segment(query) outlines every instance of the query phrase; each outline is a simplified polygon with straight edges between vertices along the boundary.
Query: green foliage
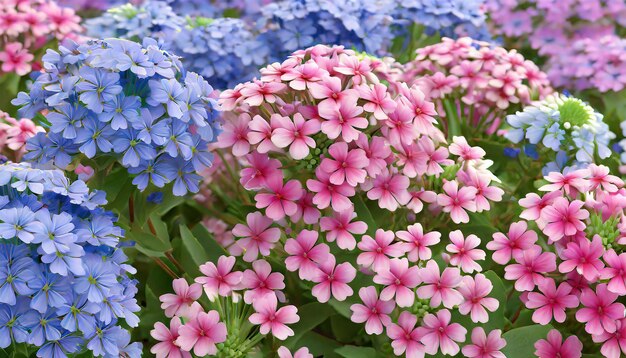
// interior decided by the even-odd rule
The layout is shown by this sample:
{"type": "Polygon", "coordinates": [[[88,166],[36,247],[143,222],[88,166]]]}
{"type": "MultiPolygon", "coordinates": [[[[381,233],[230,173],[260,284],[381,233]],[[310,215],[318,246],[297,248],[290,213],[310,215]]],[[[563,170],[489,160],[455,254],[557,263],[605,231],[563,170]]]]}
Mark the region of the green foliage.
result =
{"type": "Polygon", "coordinates": [[[547,334],[553,327],[549,325],[544,326],[540,325],[534,325],[513,329],[503,334],[503,338],[507,341],[507,345],[501,351],[508,357],[530,357],[534,356],[534,352],[535,350],[534,345],[538,340],[546,338],[547,334]]]}

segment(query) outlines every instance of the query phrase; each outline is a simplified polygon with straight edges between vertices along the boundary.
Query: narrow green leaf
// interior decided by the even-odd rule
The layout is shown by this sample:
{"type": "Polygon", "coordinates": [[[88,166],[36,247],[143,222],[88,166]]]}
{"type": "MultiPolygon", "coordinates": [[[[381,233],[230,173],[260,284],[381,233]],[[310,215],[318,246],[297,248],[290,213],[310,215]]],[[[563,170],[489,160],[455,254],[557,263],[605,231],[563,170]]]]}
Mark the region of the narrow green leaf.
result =
{"type": "Polygon", "coordinates": [[[298,342],[306,333],[311,331],[316,327],[328,319],[331,315],[335,314],[335,310],[328,305],[317,302],[311,302],[298,308],[298,314],[300,318],[299,322],[291,326],[295,334],[294,336],[285,341],[285,346],[291,348],[295,347],[298,342]]]}
{"type": "Polygon", "coordinates": [[[345,346],[334,350],[341,356],[347,358],[376,358],[376,351],[374,348],[368,347],[349,346],[345,346]]]}
{"type": "Polygon", "coordinates": [[[511,330],[503,334],[503,338],[507,341],[507,345],[500,351],[508,357],[530,357],[534,356],[534,352],[535,350],[534,345],[538,340],[546,338],[549,331],[552,329],[552,325],[541,326],[543,325],[532,325],[511,330]]]}
{"type": "Polygon", "coordinates": [[[180,230],[182,242],[182,245],[193,262],[197,267],[207,262],[210,258],[204,248],[190,230],[184,225],[180,225],[180,230]]]}

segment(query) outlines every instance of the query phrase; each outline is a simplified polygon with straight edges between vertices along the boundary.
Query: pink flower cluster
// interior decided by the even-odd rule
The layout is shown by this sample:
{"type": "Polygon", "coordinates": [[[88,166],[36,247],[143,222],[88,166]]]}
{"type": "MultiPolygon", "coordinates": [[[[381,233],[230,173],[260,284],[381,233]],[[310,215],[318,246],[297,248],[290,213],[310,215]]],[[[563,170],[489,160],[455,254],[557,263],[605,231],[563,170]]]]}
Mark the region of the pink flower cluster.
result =
{"type": "Polygon", "coordinates": [[[82,29],[80,25],[80,17],[76,15],[73,9],[62,7],[51,0],[3,0],[0,4],[0,73],[15,73],[20,76],[28,74],[33,68],[38,69],[36,64],[34,64],[35,58],[41,56],[37,51],[53,40],[62,40],[66,38],[74,38],[82,29]]]}
{"type": "Polygon", "coordinates": [[[0,111],[0,154],[10,157],[15,161],[19,161],[25,150],[25,145],[27,140],[39,132],[43,132],[44,128],[35,124],[31,119],[24,118],[17,120],[9,116],[7,113],[0,111]]]}
{"type": "Polygon", "coordinates": [[[552,92],[546,75],[534,63],[526,59],[518,52],[467,38],[451,39],[445,38],[439,43],[418,49],[416,59],[400,67],[392,64],[387,76],[394,81],[398,80],[410,84],[419,86],[429,99],[436,103],[438,112],[447,117],[447,125],[454,118],[462,118],[467,126],[480,129],[492,133],[498,129],[504,116],[510,111],[512,106],[527,104],[552,92]]]}
{"type": "MultiPolygon", "coordinates": [[[[544,325],[552,322],[565,323],[568,311],[590,336],[594,342],[602,344],[601,352],[605,357],[616,358],[626,351],[623,339],[626,329],[625,306],[617,300],[626,295],[626,255],[623,248],[626,243],[626,191],[623,180],[611,175],[607,167],[591,164],[587,169],[572,171],[565,174],[552,172],[545,179],[547,183],[539,188],[545,195],[529,194],[518,202],[524,209],[519,216],[524,220],[511,224],[508,233],[496,233],[486,247],[493,252],[493,261],[505,266],[505,279],[515,282],[514,288],[522,293],[520,297],[526,308],[533,310],[532,321],[544,325]]],[[[553,346],[562,339],[548,336],[548,343],[553,346]]],[[[548,350],[547,344],[537,344],[538,351],[548,350]]],[[[571,344],[578,352],[579,357],[583,344],[571,344]]]]}

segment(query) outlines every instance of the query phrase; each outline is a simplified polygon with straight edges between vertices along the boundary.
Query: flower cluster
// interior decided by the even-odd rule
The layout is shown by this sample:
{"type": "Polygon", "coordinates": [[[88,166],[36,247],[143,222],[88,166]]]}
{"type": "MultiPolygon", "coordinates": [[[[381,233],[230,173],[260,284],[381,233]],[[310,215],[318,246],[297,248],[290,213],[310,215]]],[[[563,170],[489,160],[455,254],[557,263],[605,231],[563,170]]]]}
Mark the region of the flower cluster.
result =
{"type": "Polygon", "coordinates": [[[609,147],[611,139],[615,138],[615,134],[610,131],[608,125],[603,122],[603,115],[597,112],[591,107],[579,99],[559,94],[555,94],[524,108],[521,112],[506,117],[507,123],[513,128],[506,132],[505,137],[515,143],[527,142],[523,150],[536,160],[541,151],[537,148],[540,144],[548,153],[549,158],[556,158],[556,160],[548,163],[544,168],[544,175],[552,171],[561,172],[566,166],[581,167],[596,162],[595,158],[606,159],[613,153],[609,147]]]}
{"type": "Polygon", "coordinates": [[[544,73],[533,63],[514,50],[509,51],[504,48],[466,38],[454,40],[445,37],[442,42],[416,50],[417,58],[398,69],[393,63],[388,76],[392,79],[420,86],[437,105],[438,111],[447,117],[448,131],[453,130],[454,122],[464,121],[466,126],[491,133],[497,130],[508,110],[520,105],[527,104],[550,93],[551,89],[544,73]]]}
{"type": "Polygon", "coordinates": [[[187,191],[196,192],[200,178],[195,172],[211,164],[212,155],[208,151],[208,142],[214,141],[219,128],[213,103],[211,86],[197,74],[185,71],[176,57],[160,50],[152,39],[144,39],[144,46],[127,40],[109,39],[92,41],[82,45],[71,43],[59,47],[59,52],[49,50],[44,59],[45,72],[38,76],[29,93],[21,93],[12,103],[22,106],[20,113],[26,117],[32,117],[37,111],[46,110],[45,118],[50,124],[48,133],[40,133],[28,141],[26,159],[40,163],[53,162],[58,168],[66,168],[73,162],[94,160],[98,167],[110,164],[109,157],[117,160],[134,176],[133,183],[142,191],[150,184],[160,188],[173,181],[174,195],[184,195],[187,191]]]}
{"type": "MultiPolygon", "coordinates": [[[[520,300],[525,307],[533,311],[532,321],[544,325],[554,322],[567,323],[559,327],[572,328],[572,333],[585,331],[590,337],[579,333],[569,344],[575,354],[570,356],[579,356],[583,346],[578,339],[601,344],[601,353],[606,357],[617,358],[626,352],[621,341],[626,329],[625,306],[617,300],[626,295],[624,268],[626,261],[624,246],[626,242],[626,217],[623,212],[626,207],[626,193],[623,180],[610,174],[607,167],[591,164],[587,169],[575,170],[565,174],[552,172],[545,178],[546,182],[538,191],[546,192],[542,195],[531,193],[519,201],[519,205],[524,209],[520,215],[521,220],[510,225],[508,233],[496,233],[486,247],[493,252],[493,260],[499,264],[506,265],[504,278],[514,282],[515,289],[521,293],[520,300]]],[[[538,352],[546,349],[556,341],[561,344],[561,335],[550,334],[547,342],[536,344],[538,352]]]]}
{"type": "MultiPolygon", "coordinates": [[[[77,11],[104,11],[112,7],[121,5],[127,2],[126,0],[56,0],[58,4],[65,7],[69,7],[77,11]]],[[[133,0],[129,1],[135,3],[140,2],[139,0],[133,0]]]]}
{"type": "Polygon", "coordinates": [[[23,1],[8,0],[0,2],[0,73],[15,73],[20,76],[28,74],[33,68],[38,69],[39,65],[34,62],[41,55],[36,52],[50,41],[74,37],[82,30],[80,24],[80,17],[70,8],[61,7],[51,0],[29,0],[23,1]]]}
{"type": "Polygon", "coordinates": [[[27,118],[22,118],[19,120],[10,117],[7,113],[0,111],[0,154],[15,160],[17,162],[21,158],[25,151],[25,145],[27,140],[39,132],[44,132],[44,128],[36,125],[33,121],[27,118]]]}
{"type": "Polygon", "coordinates": [[[171,7],[178,13],[186,15],[207,17],[214,18],[220,18],[235,14],[239,17],[251,22],[255,21],[260,14],[262,6],[272,2],[272,0],[167,0],[171,7]]]}
{"type": "Polygon", "coordinates": [[[25,343],[38,347],[37,357],[66,357],[86,348],[95,356],[117,356],[140,357],[141,345],[137,343],[130,344],[130,333],[122,327],[124,321],[129,327],[137,327],[139,320],[135,313],[140,309],[135,299],[137,282],[128,276],[136,270],[125,263],[126,257],[120,248],[119,241],[124,232],[115,225],[115,216],[99,207],[107,202],[103,192],[91,192],[81,180],[71,182],[60,170],[45,170],[33,169],[28,164],[0,164],[0,289],[0,348],[5,348],[12,344],[25,343]]]}

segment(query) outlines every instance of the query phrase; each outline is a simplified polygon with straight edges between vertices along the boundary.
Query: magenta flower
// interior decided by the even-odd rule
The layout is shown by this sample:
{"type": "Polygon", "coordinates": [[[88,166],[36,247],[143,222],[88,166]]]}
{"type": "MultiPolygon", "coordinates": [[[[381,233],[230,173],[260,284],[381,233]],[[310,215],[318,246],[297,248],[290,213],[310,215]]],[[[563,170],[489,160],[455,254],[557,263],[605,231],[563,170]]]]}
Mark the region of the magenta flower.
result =
{"type": "Polygon", "coordinates": [[[241,282],[241,287],[247,290],[244,295],[244,301],[249,304],[268,295],[275,295],[275,290],[281,290],[285,288],[284,277],[281,273],[276,272],[272,273],[270,264],[264,260],[258,260],[252,263],[253,270],[244,270],[241,282]]]}
{"type": "Polygon", "coordinates": [[[595,282],[604,266],[604,264],[600,259],[604,252],[604,248],[601,237],[595,234],[592,242],[583,237],[576,240],[578,242],[571,242],[567,244],[566,249],[561,252],[560,256],[564,260],[559,266],[560,273],[568,273],[575,269],[577,273],[584,276],[589,282],[595,282]]]}
{"type": "Polygon", "coordinates": [[[450,254],[450,264],[459,267],[463,272],[470,273],[477,271],[481,271],[482,267],[475,260],[484,260],[486,255],[484,251],[480,249],[477,249],[481,242],[477,236],[472,234],[464,238],[463,234],[460,230],[456,230],[449,233],[449,237],[451,244],[446,245],[446,249],[450,254]]]}
{"type": "Polygon", "coordinates": [[[540,292],[530,292],[525,303],[526,307],[535,310],[532,317],[533,322],[544,325],[548,324],[553,319],[560,323],[564,322],[566,318],[565,310],[568,308],[575,308],[579,305],[578,297],[571,293],[572,289],[568,283],[562,282],[557,289],[554,279],[547,278],[537,284],[540,292]]]}
{"type": "Polygon", "coordinates": [[[468,358],[507,358],[500,350],[506,346],[506,340],[501,337],[502,332],[498,329],[490,331],[488,336],[482,327],[476,327],[472,330],[471,337],[472,344],[465,345],[462,349],[462,354],[468,358]]]}
{"type": "Polygon", "coordinates": [[[607,287],[609,291],[622,296],[626,295],[626,253],[618,254],[612,249],[605,252],[604,257],[607,267],[601,270],[600,275],[600,279],[609,280],[607,287]]]}
{"type": "Polygon", "coordinates": [[[400,231],[396,232],[396,236],[401,240],[405,241],[404,246],[407,253],[407,258],[412,262],[416,262],[420,260],[428,260],[432,257],[432,253],[429,247],[435,245],[440,242],[441,233],[435,231],[424,234],[422,226],[420,223],[416,223],[407,227],[407,231],[400,231]]]}
{"type": "Polygon", "coordinates": [[[335,266],[336,261],[334,256],[329,255],[325,260],[319,263],[318,268],[311,277],[311,281],[318,283],[312,289],[313,296],[317,298],[319,302],[323,303],[328,302],[331,296],[339,301],[343,301],[353,294],[353,289],[347,284],[353,281],[356,276],[356,270],[348,261],[335,266]]]}
{"type": "Polygon", "coordinates": [[[591,334],[600,335],[605,332],[613,333],[617,330],[616,321],[623,318],[625,308],[623,304],[615,302],[619,295],[609,292],[606,284],[601,284],[596,287],[595,293],[591,288],[584,288],[580,296],[580,301],[583,307],[576,312],[576,319],[580,322],[585,323],[585,330],[591,334]]]}
{"type": "Polygon", "coordinates": [[[469,216],[465,210],[472,212],[476,211],[475,197],[476,195],[476,188],[472,187],[463,187],[459,189],[457,181],[447,181],[443,186],[444,194],[438,194],[437,202],[442,208],[444,212],[450,213],[451,219],[456,223],[465,223],[469,222],[469,216]]]}
{"type": "Polygon", "coordinates": [[[264,256],[269,255],[270,251],[273,247],[280,237],[280,229],[276,228],[270,228],[273,222],[272,220],[264,216],[259,212],[255,212],[247,215],[246,219],[247,225],[239,224],[235,225],[232,231],[233,235],[242,238],[236,241],[238,246],[245,250],[243,259],[247,262],[252,262],[258,257],[259,253],[264,256]]]}
{"type": "Polygon", "coordinates": [[[409,145],[415,142],[420,137],[420,131],[414,122],[415,118],[414,114],[408,106],[400,104],[393,113],[390,113],[387,119],[383,123],[382,132],[389,141],[394,147],[400,147],[402,144],[409,145]]]}
{"type": "Polygon", "coordinates": [[[511,259],[516,256],[521,255],[523,251],[531,248],[537,240],[537,235],[534,231],[530,230],[527,231],[527,223],[524,221],[519,221],[511,224],[507,236],[501,233],[497,233],[493,234],[493,240],[486,244],[487,249],[494,251],[492,258],[497,263],[503,265],[508,264],[511,259]]]}
{"type": "Polygon", "coordinates": [[[566,236],[573,236],[587,227],[582,220],[589,218],[589,213],[586,209],[582,209],[584,202],[579,200],[575,200],[570,203],[565,197],[558,197],[553,201],[551,205],[545,207],[541,212],[540,219],[547,224],[542,229],[543,233],[549,237],[551,241],[557,241],[566,236]]]}
{"type": "Polygon", "coordinates": [[[329,217],[322,217],[320,220],[320,227],[322,231],[326,231],[326,240],[329,242],[337,241],[337,246],[342,249],[353,250],[356,245],[356,241],[353,235],[361,235],[365,233],[367,229],[367,224],[362,221],[350,222],[357,217],[353,210],[349,209],[335,214],[329,217]]]}
{"type": "Polygon", "coordinates": [[[277,299],[275,295],[268,295],[253,302],[253,307],[255,311],[249,318],[250,322],[256,325],[260,325],[260,333],[265,335],[271,332],[273,336],[280,340],[284,340],[288,337],[294,335],[293,330],[286,325],[299,322],[299,317],[297,314],[297,308],[292,305],[284,306],[277,310],[277,299]]]}
{"type": "Polygon", "coordinates": [[[240,93],[245,103],[251,106],[260,106],[264,101],[270,103],[274,103],[277,97],[275,94],[283,92],[287,87],[285,84],[273,82],[267,82],[255,80],[255,81],[247,83],[240,89],[240,93]]]}
{"type": "Polygon", "coordinates": [[[382,229],[377,229],[374,240],[370,235],[364,235],[357,246],[362,252],[357,258],[357,264],[366,267],[372,267],[374,271],[378,272],[387,269],[389,266],[389,257],[401,257],[405,252],[404,247],[402,243],[393,243],[395,236],[393,231],[386,231],[382,229]]]}
{"type": "Polygon", "coordinates": [[[161,307],[164,311],[166,317],[170,318],[174,316],[186,316],[188,310],[192,303],[196,301],[202,294],[202,286],[196,282],[190,286],[184,278],[180,278],[173,280],[172,284],[175,294],[165,294],[160,296],[159,299],[161,302],[161,307]]]}
{"type": "Polygon", "coordinates": [[[290,218],[293,223],[298,223],[302,219],[305,224],[312,225],[317,223],[320,219],[321,214],[313,202],[313,194],[305,191],[301,199],[296,202],[297,206],[297,210],[294,214],[290,215],[290,218]]]}
{"type": "Polygon", "coordinates": [[[289,255],[285,260],[286,269],[292,272],[298,270],[299,276],[302,279],[310,280],[316,272],[317,268],[317,264],[325,261],[331,256],[329,247],[324,243],[315,246],[318,236],[318,231],[302,230],[295,239],[289,239],[285,242],[284,249],[289,255]]]}
{"type": "Polygon", "coordinates": [[[219,322],[220,317],[217,311],[212,310],[207,313],[201,312],[195,317],[179,328],[179,336],[176,342],[182,349],[189,352],[193,349],[194,355],[199,356],[214,355],[218,352],[216,344],[224,342],[227,336],[227,331],[226,326],[223,322],[219,322]]]}
{"type": "Polygon", "coordinates": [[[562,339],[562,335],[558,330],[552,329],[548,334],[547,339],[538,340],[534,346],[536,350],[535,355],[540,358],[555,358],[559,357],[578,358],[582,357],[582,350],[583,346],[580,340],[575,335],[569,336],[564,342],[562,339]]]}
{"type": "Polygon", "coordinates": [[[406,352],[406,357],[423,357],[425,348],[423,344],[420,342],[421,336],[415,326],[417,322],[417,317],[407,311],[403,311],[398,318],[398,324],[391,323],[386,327],[387,335],[392,341],[391,345],[396,356],[400,356],[406,352]]]}
{"type": "Polygon", "coordinates": [[[289,147],[289,153],[293,159],[299,160],[303,159],[309,155],[309,148],[316,148],[316,142],[311,136],[319,132],[320,128],[320,122],[316,119],[305,120],[301,113],[294,113],[292,122],[288,117],[276,117],[276,128],[272,131],[271,140],[273,144],[280,148],[284,148],[289,147]]]}
{"type": "Polygon", "coordinates": [[[331,158],[324,158],[320,165],[321,169],[330,175],[330,182],[336,185],[340,185],[346,182],[352,187],[356,187],[359,183],[363,183],[367,174],[365,169],[369,163],[364,151],[360,148],[348,150],[348,144],[344,142],[339,142],[331,145],[328,150],[328,153],[331,158]]]}
{"type": "Polygon", "coordinates": [[[493,288],[491,281],[482,274],[477,274],[474,278],[467,276],[463,277],[463,280],[458,289],[463,298],[463,302],[459,304],[458,308],[460,313],[464,315],[470,314],[470,317],[473,322],[487,323],[489,319],[487,310],[494,313],[499,307],[499,303],[497,299],[491,297],[487,297],[493,288]]]}
{"type": "Polygon", "coordinates": [[[454,356],[459,353],[460,349],[457,343],[465,341],[467,330],[458,323],[450,324],[451,316],[450,312],[446,309],[442,309],[435,314],[427,314],[423,319],[422,326],[418,328],[418,334],[422,335],[421,341],[425,346],[425,352],[431,355],[435,355],[440,348],[442,354],[454,356]]]}
{"type": "Polygon", "coordinates": [[[419,274],[424,284],[417,289],[417,296],[421,299],[430,299],[430,307],[437,307],[442,304],[447,308],[451,308],[463,302],[463,296],[455,289],[462,284],[462,278],[458,268],[445,268],[441,275],[438,264],[433,260],[429,260],[425,268],[421,269],[419,274]]]}
{"type": "Polygon", "coordinates": [[[367,128],[369,123],[367,119],[360,116],[363,112],[363,108],[357,105],[356,98],[348,97],[339,101],[336,106],[319,106],[319,116],[325,120],[321,125],[321,131],[327,135],[331,139],[337,139],[340,135],[344,142],[350,143],[358,138],[360,133],[358,129],[363,129],[367,128]]]}
{"type": "Polygon", "coordinates": [[[240,182],[247,190],[256,189],[260,189],[267,186],[267,183],[282,180],[282,174],[280,170],[281,163],[275,159],[270,159],[269,156],[255,152],[253,152],[246,156],[247,161],[249,162],[250,166],[242,169],[240,173],[240,182]]]}
{"type": "Polygon", "coordinates": [[[377,272],[373,279],[375,283],[385,286],[380,294],[380,298],[386,301],[391,300],[395,297],[396,302],[399,307],[409,307],[413,305],[415,298],[414,288],[420,283],[419,267],[415,266],[409,267],[409,263],[406,258],[398,259],[390,259],[388,269],[383,269],[377,272]]]}
{"type": "Polygon", "coordinates": [[[309,353],[309,349],[307,347],[303,347],[299,349],[292,355],[292,354],[287,347],[283,346],[279,347],[277,351],[278,355],[279,358],[314,358],[314,356],[313,355],[309,353]]]}
{"type": "Polygon", "coordinates": [[[330,206],[336,212],[341,212],[352,208],[352,203],[349,197],[355,196],[355,188],[350,186],[346,181],[340,185],[335,185],[330,182],[330,175],[322,170],[318,167],[315,172],[316,176],[316,179],[308,179],[306,183],[308,189],[312,192],[316,193],[313,198],[313,203],[320,209],[324,209],[330,206]]]}
{"type": "Polygon", "coordinates": [[[23,48],[22,44],[18,42],[5,43],[3,51],[0,51],[0,63],[2,63],[1,70],[6,73],[15,72],[17,75],[22,76],[27,75],[31,70],[31,63],[34,59],[34,55],[29,52],[28,49],[23,48]]]}
{"type": "Polygon", "coordinates": [[[279,220],[283,218],[287,215],[293,215],[297,210],[297,206],[295,202],[301,198],[304,193],[301,185],[298,180],[293,179],[283,184],[283,179],[275,176],[268,179],[266,183],[270,193],[259,193],[255,196],[256,206],[258,209],[266,208],[266,214],[268,218],[275,220],[279,220]]]}
{"type": "Polygon", "coordinates": [[[592,335],[593,342],[598,343],[603,343],[600,351],[604,357],[611,358],[618,358],[623,357],[626,352],[626,319],[623,318],[616,321],[616,328],[615,332],[604,332],[598,335],[592,335]]]}
{"type": "Polygon", "coordinates": [[[538,246],[534,246],[524,251],[519,255],[514,257],[516,263],[505,266],[505,279],[515,281],[515,289],[519,291],[532,291],[537,284],[541,282],[545,278],[542,274],[551,272],[556,270],[556,255],[548,252],[542,253],[542,248],[538,246]]]}
{"type": "Polygon", "coordinates": [[[406,205],[411,198],[411,196],[407,190],[410,184],[409,178],[403,175],[391,173],[386,169],[373,180],[371,189],[368,190],[367,197],[372,200],[378,200],[379,207],[386,209],[390,211],[395,211],[399,205],[406,205]]]}
{"type": "Polygon", "coordinates": [[[229,256],[219,256],[217,266],[211,262],[201,265],[199,269],[204,276],[196,277],[195,282],[203,285],[204,290],[208,297],[212,299],[218,296],[227,296],[234,290],[238,288],[242,278],[242,273],[237,271],[231,273],[236,261],[235,257],[229,256]]]}
{"type": "Polygon", "coordinates": [[[191,358],[191,354],[187,351],[181,350],[181,347],[176,342],[179,336],[179,329],[182,325],[179,317],[173,317],[170,322],[170,326],[169,328],[160,322],[155,323],[154,329],[150,331],[150,334],[158,343],[151,347],[150,352],[155,354],[156,358],[191,358]]]}
{"type": "Polygon", "coordinates": [[[238,157],[246,155],[250,150],[250,142],[248,141],[249,125],[251,120],[250,115],[246,113],[242,113],[234,119],[225,122],[223,132],[219,135],[218,146],[222,148],[231,148],[233,155],[238,157]]]}
{"type": "Polygon", "coordinates": [[[352,313],[351,320],[356,323],[365,323],[365,330],[367,334],[380,335],[383,331],[383,327],[391,324],[391,319],[389,315],[393,310],[395,306],[394,301],[386,301],[379,299],[376,288],[372,286],[362,287],[359,291],[359,296],[364,304],[354,304],[350,306],[352,313]]]}

